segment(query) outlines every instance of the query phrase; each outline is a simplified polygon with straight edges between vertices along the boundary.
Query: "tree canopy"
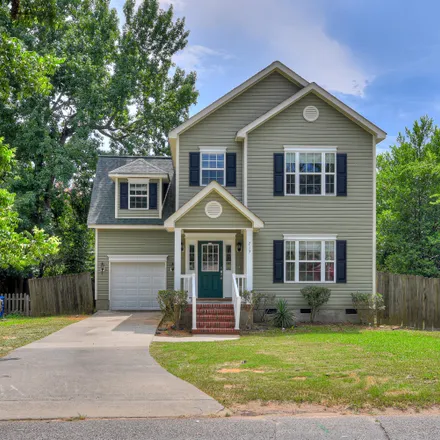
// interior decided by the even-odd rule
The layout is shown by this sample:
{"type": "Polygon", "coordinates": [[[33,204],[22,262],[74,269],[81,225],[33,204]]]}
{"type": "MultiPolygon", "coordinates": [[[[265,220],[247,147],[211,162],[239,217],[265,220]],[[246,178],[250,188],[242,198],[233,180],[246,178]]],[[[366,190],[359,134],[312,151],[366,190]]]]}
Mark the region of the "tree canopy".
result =
{"type": "Polygon", "coordinates": [[[391,147],[391,151],[377,156],[377,259],[378,269],[395,273],[414,274],[432,277],[440,277],[440,205],[436,202],[440,189],[440,130],[429,117],[425,116],[414,122],[413,127],[397,137],[397,144],[391,147]]]}
{"type": "Polygon", "coordinates": [[[35,226],[61,238],[60,253],[51,263],[46,273],[77,272],[91,268],[93,235],[87,228],[86,221],[97,157],[100,153],[153,155],[168,154],[167,133],[187,118],[190,106],[196,102],[195,73],[185,72],[173,63],[173,56],[186,46],[188,35],[184,19],[174,19],[173,8],[161,9],[157,0],[125,0],[123,26],[115,9],[109,8],[110,0],[52,0],[45,2],[23,0],[1,2],[0,29],[8,44],[0,52],[0,62],[3,53],[22,53],[25,60],[22,72],[11,65],[7,65],[0,81],[1,91],[9,98],[0,102],[0,135],[15,151],[16,165],[5,183],[9,191],[16,193],[15,207],[21,218],[20,229],[30,231],[35,226]],[[33,83],[30,94],[26,87],[33,83]]]}

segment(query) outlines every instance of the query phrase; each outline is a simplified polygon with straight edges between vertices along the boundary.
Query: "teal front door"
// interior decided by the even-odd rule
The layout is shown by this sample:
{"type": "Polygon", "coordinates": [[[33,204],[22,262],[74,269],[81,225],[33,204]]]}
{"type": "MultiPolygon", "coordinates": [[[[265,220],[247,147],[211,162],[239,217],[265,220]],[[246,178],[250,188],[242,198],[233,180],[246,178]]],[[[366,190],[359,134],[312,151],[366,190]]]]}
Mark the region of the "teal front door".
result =
{"type": "Polygon", "coordinates": [[[198,241],[198,294],[199,298],[223,298],[223,242],[221,241],[210,242],[204,241],[198,241]]]}

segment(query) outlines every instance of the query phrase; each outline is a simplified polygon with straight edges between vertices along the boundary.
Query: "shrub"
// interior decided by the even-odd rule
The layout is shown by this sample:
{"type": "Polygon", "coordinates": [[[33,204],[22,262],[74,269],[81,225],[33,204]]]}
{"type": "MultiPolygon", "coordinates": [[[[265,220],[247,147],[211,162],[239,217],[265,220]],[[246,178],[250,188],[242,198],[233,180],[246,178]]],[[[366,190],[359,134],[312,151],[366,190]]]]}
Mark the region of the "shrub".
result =
{"type": "Polygon", "coordinates": [[[164,316],[164,319],[168,319],[173,323],[176,328],[179,326],[181,315],[182,310],[185,310],[188,305],[188,296],[186,291],[180,290],[162,290],[158,292],[158,300],[160,308],[164,316]]]}
{"type": "Polygon", "coordinates": [[[330,297],[331,291],[330,289],[324,287],[312,286],[308,286],[300,290],[303,296],[307,302],[311,310],[310,322],[314,322],[316,314],[322,306],[327,303],[330,297]]]}
{"type": "Polygon", "coordinates": [[[376,324],[380,319],[385,308],[383,296],[379,293],[374,294],[366,293],[356,292],[351,294],[352,296],[352,302],[354,307],[357,311],[361,324],[376,324]]]}
{"type": "Polygon", "coordinates": [[[279,299],[276,305],[276,312],[273,317],[273,322],[274,326],[281,328],[291,328],[294,324],[294,316],[293,312],[289,310],[287,303],[285,299],[279,299]]]}
{"type": "Polygon", "coordinates": [[[246,291],[241,292],[240,295],[245,306],[247,311],[249,312],[248,319],[246,326],[249,326],[250,322],[250,319],[253,315],[255,310],[261,317],[261,321],[264,321],[265,317],[267,313],[266,311],[269,306],[274,304],[275,296],[274,294],[268,294],[259,292],[244,290],[246,291]]]}

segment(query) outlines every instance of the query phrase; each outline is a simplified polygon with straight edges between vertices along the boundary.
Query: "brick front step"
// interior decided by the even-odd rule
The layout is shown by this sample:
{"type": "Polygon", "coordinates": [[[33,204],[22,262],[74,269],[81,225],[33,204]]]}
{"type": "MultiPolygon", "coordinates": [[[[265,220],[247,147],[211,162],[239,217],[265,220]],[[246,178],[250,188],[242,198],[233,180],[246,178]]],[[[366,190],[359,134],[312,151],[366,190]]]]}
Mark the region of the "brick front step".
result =
{"type": "Polygon", "coordinates": [[[216,309],[220,308],[229,309],[233,309],[233,304],[228,304],[220,303],[218,304],[196,304],[197,309],[216,309]]]}
{"type": "Polygon", "coordinates": [[[210,322],[197,321],[197,327],[200,328],[234,328],[235,324],[234,322],[216,322],[208,321],[210,322]]]}
{"type": "Polygon", "coordinates": [[[220,329],[216,328],[204,328],[200,329],[192,330],[192,334],[216,334],[233,335],[237,335],[240,333],[239,330],[235,330],[234,328],[224,328],[220,329]]]}
{"type": "Polygon", "coordinates": [[[234,316],[233,314],[225,315],[220,314],[216,315],[212,314],[201,314],[197,313],[196,318],[197,316],[197,321],[203,321],[224,322],[233,322],[235,321],[234,316]]]}

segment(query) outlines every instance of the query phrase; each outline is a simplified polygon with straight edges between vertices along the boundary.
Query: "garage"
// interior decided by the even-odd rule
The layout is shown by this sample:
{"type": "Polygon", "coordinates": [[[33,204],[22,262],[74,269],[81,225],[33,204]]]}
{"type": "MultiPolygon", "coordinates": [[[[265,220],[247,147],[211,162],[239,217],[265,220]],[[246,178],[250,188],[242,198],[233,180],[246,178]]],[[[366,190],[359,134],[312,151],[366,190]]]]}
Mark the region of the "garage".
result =
{"type": "Polygon", "coordinates": [[[159,309],[157,298],[158,291],[166,289],[166,256],[141,256],[135,257],[131,260],[126,256],[109,256],[110,268],[110,308],[113,310],[150,310],[159,309]]]}

